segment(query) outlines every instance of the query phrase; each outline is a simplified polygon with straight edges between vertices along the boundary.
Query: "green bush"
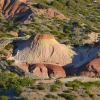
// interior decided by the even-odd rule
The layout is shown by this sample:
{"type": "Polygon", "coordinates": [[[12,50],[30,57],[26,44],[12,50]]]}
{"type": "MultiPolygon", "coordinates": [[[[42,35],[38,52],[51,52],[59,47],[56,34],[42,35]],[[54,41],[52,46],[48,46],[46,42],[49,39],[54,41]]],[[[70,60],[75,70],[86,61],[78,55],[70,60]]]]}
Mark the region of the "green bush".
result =
{"type": "Polygon", "coordinates": [[[8,100],[8,97],[6,96],[0,96],[0,100],[8,100]]]}
{"type": "Polygon", "coordinates": [[[1,50],[0,53],[1,54],[5,55],[3,56],[8,56],[8,55],[5,51],[1,50]]]}
{"type": "Polygon", "coordinates": [[[0,80],[3,80],[1,81],[0,82],[0,92],[4,92],[3,91],[11,89],[16,87],[17,85],[17,87],[20,86],[30,86],[28,85],[32,86],[33,85],[35,80],[32,79],[28,77],[29,78],[25,77],[18,77],[15,73],[15,75],[11,73],[13,72],[10,73],[6,71],[5,72],[1,72],[0,75],[0,80]],[[16,75],[16,79],[15,77],[16,75]]]}
{"type": "Polygon", "coordinates": [[[10,38],[15,37],[13,35],[9,34],[0,33],[0,38],[5,37],[9,38],[8,37],[10,38]]]}
{"type": "Polygon", "coordinates": [[[35,85],[30,88],[36,90],[38,89],[36,85],[35,85]]]}
{"type": "Polygon", "coordinates": [[[77,100],[77,96],[64,93],[63,92],[60,96],[66,99],[71,100],[77,100]]]}
{"type": "Polygon", "coordinates": [[[77,91],[79,87],[80,86],[75,84],[72,86],[74,91],[77,91]]]}
{"type": "Polygon", "coordinates": [[[48,28],[52,30],[54,29],[54,27],[49,25],[47,25],[48,28]]]}
{"type": "Polygon", "coordinates": [[[42,3],[39,3],[35,6],[40,9],[45,9],[49,8],[47,4],[46,6],[46,4],[41,2],[42,3]]]}
{"type": "Polygon", "coordinates": [[[60,33],[58,31],[54,30],[50,31],[50,33],[52,33],[54,35],[60,35],[60,33]]]}
{"type": "Polygon", "coordinates": [[[79,87],[80,85],[81,83],[82,85],[82,82],[77,80],[75,80],[71,82],[65,84],[65,86],[70,87],[79,87]]]}
{"type": "Polygon", "coordinates": [[[57,79],[56,82],[57,85],[62,86],[65,84],[61,81],[57,79]]]}
{"type": "Polygon", "coordinates": [[[70,43],[70,41],[67,41],[63,44],[69,45],[70,43]]]}
{"type": "Polygon", "coordinates": [[[56,100],[58,99],[58,97],[52,94],[48,94],[50,95],[47,95],[47,98],[57,99],[56,100]]]}
{"type": "Polygon", "coordinates": [[[23,91],[23,90],[22,86],[18,86],[16,89],[16,91],[15,91],[17,95],[20,95],[23,91]]]}
{"type": "Polygon", "coordinates": [[[19,78],[18,81],[19,81],[21,86],[32,86],[34,81],[30,78],[28,77],[26,77],[22,79],[19,78]]]}
{"type": "Polygon", "coordinates": [[[39,86],[38,89],[41,90],[45,90],[45,87],[43,86],[39,86]]]}
{"type": "Polygon", "coordinates": [[[71,90],[67,90],[63,92],[67,93],[71,93],[73,91],[71,90]]]}
{"type": "Polygon", "coordinates": [[[11,77],[15,77],[17,75],[13,72],[9,72],[11,73],[9,74],[11,77]]]}
{"type": "Polygon", "coordinates": [[[58,91],[58,87],[55,85],[51,85],[51,91],[53,92],[57,92],[58,91]]]}
{"type": "Polygon", "coordinates": [[[8,50],[13,49],[15,47],[11,44],[9,44],[5,46],[5,49],[8,50]]]}
{"type": "Polygon", "coordinates": [[[22,100],[29,100],[27,99],[29,98],[26,97],[22,98],[22,100]]]}
{"type": "Polygon", "coordinates": [[[12,65],[13,61],[11,60],[7,60],[7,63],[10,65],[12,65]]]}
{"type": "Polygon", "coordinates": [[[94,94],[92,94],[92,92],[88,90],[85,92],[92,98],[94,98],[94,94]]]}

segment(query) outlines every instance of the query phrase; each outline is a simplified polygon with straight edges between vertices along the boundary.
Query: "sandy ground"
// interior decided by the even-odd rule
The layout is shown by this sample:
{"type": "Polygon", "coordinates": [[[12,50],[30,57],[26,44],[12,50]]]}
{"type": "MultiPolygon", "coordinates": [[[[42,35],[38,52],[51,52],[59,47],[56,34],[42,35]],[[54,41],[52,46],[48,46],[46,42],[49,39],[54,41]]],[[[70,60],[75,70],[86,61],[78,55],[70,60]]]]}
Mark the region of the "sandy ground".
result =
{"type": "Polygon", "coordinates": [[[89,82],[96,81],[100,81],[100,78],[95,78],[83,76],[81,76],[77,77],[65,78],[60,79],[61,81],[66,83],[70,81],[79,80],[82,82],[89,82]]]}
{"type": "MultiPolygon", "coordinates": [[[[64,78],[58,79],[65,83],[76,80],[80,80],[82,82],[89,82],[96,81],[100,81],[100,78],[95,78],[83,76],[78,76],[80,77],[76,77],[64,78]]],[[[40,80],[36,81],[35,85],[46,83],[48,84],[49,83],[53,83],[57,80],[53,79],[51,80],[40,80]]]]}

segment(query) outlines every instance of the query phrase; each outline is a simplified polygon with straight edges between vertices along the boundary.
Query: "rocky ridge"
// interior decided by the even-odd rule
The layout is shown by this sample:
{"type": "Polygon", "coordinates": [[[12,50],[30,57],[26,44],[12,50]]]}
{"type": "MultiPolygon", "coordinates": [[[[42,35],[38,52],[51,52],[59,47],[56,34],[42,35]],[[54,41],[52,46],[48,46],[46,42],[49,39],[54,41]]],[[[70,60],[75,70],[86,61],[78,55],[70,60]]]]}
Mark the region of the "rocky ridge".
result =
{"type": "Polygon", "coordinates": [[[77,74],[83,76],[100,76],[100,59],[95,59],[79,67],[77,74]]]}
{"type": "Polygon", "coordinates": [[[26,0],[1,0],[0,2],[0,6],[2,13],[6,18],[10,18],[18,16],[17,17],[17,18],[14,19],[17,21],[21,21],[21,23],[28,23],[33,20],[32,12],[30,8],[28,6],[26,0]]]}

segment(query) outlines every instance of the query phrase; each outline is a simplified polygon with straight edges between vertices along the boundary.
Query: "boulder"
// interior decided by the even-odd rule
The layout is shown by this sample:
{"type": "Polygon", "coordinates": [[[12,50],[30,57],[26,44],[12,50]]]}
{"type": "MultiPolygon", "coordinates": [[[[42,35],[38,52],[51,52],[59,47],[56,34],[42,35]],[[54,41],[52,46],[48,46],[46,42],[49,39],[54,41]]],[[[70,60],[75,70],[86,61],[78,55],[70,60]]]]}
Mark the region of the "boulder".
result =
{"type": "Polygon", "coordinates": [[[45,64],[32,64],[34,65],[29,65],[29,72],[33,73],[33,75],[38,76],[40,78],[48,78],[48,73],[47,68],[43,65],[45,64]]]}
{"type": "Polygon", "coordinates": [[[66,74],[63,68],[62,67],[62,66],[55,65],[49,64],[45,64],[45,66],[46,66],[48,70],[48,74],[50,78],[54,78],[53,77],[55,78],[64,77],[66,76],[66,74]]]}
{"type": "Polygon", "coordinates": [[[95,59],[85,64],[80,67],[79,68],[77,74],[77,75],[86,76],[100,76],[100,59],[95,59]]]}
{"type": "Polygon", "coordinates": [[[65,77],[66,75],[64,69],[60,66],[49,64],[42,64],[39,63],[35,64],[29,65],[29,72],[33,73],[34,75],[39,77],[40,78],[54,78],[65,77]]]}

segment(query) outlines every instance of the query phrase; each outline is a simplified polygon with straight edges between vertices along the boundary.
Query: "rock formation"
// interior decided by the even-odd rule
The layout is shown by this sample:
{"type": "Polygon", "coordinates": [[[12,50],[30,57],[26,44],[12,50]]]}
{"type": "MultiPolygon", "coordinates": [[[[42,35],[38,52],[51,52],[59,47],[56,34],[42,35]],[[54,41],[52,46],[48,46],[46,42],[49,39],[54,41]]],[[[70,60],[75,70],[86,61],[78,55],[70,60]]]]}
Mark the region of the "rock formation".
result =
{"type": "Polygon", "coordinates": [[[18,66],[26,72],[29,72],[34,73],[32,74],[41,78],[45,78],[52,77],[56,78],[60,77],[64,77],[66,76],[65,73],[64,69],[60,66],[63,66],[67,64],[71,64],[72,62],[73,57],[75,54],[75,52],[71,50],[71,48],[59,43],[55,40],[54,36],[50,34],[36,34],[38,35],[33,35],[27,40],[23,41],[15,51],[15,56],[14,56],[10,58],[14,58],[12,59],[16,61],[15,62],[14,64],[18,66]]]}
{"type": "Polygon", "coordinates": [[[17,22],[17,20],[22,22],[27,23],[32,20],[33,20],[32,13],[31,9],[27,6],[26,0],[1,0],[0,3],[0,7],[2,11],[2,13],[6,18],[17,17],[16,20],[17,22]]]}
{"type": "Polygon", "coordinates": [[[53,18],[56,17],[60,19],[66,19],[64,15],[59,12],[58,11],[51,8],[47,8],[49,9],[37,9],[37,14],[42,15],[44,15],[49,18],[53,18]]]}
{"type": "Polygon", "coordinates": [[[78,75],[87,76],[100,76],[100,59],[95,59],[87,63],[80,67],[79,68],[77,73],[78,75]]]}
{"type": "Polygon", "coordinates": [[[46,64],[50,64],[63,66],[67,64],[71,64],[72,62],[73,56],[74,58],[75,53],[76,52],[72,51],[71,47],[68,47],[64,45],[59,43],[55,40],[53,35],[49,34],[38,34],[36,35],[31,36],[28,40],[27,40],[20,44],[18,48],[17,48],[15,52],[16,52],[15,57],[14,55],[14,60],[20,62],[26,62],[28,64],[34,64],[39,63],[46,64]]]}
{"type": "Polygon", "coordinates": [[[76,73],[78,68],[80,69],[82,65],[86,64],[97,57],[97,53],[100,49],[100,47],[93,47],[95,48],[87,47],[82,47],[76,48],[76,49],[69,46],[66,46],[63,44],[58,43],[55,39],[53,35],[49,34],[39,34],[35,35],[32,35],[29,39],[24,41],[19,44],[18,48],[14,51],[14,55],[10,58],[14,60],[15,60],[15,64],[17,61],[17,65],[20,65],[20,69],[21,68],[27,72],[32,72],[36,77],[36,75],[40,77],[41,76],[46,78],[49,77],[61,77],[65,75],[63,74],[59,74],[61,73],[57,67],[54,67],[54,65],[59,67],[59,68],[63,68],[59,66],[63,66],[66,71],[67,75],[69,74],[71,75],[75,75],[78,73],[76,73]],[[59,72],[56,76],[55,72],[54,68],[55,69],[58,70],[57,72],[57,73],[59,72]],[[23,63],[26,63],[25,68],[23,64],[23,63]],[[29,65],[32,66],[28,70],[29,65]],[[50,73],[54,72],[53,74],[49,74],[50,71],[50,73]],[[30,70],[31,68],[35,70],[30,70]],[[50,68],[48,67],[49,65],[50,67],[50,68]],[[41,71],[42,68],[42,73],[41,71]],[[50,66],[51,65],[53,66],[50,66]]]}
{"type": "Polygon", "coordinates": [[[34,74],[34,75],[39,77],[40,78],[54,78],[65,77],[66,75],[64,70],[61,66],[49,64],[34,64],[29,66],[29,71],[34,74]]]}

